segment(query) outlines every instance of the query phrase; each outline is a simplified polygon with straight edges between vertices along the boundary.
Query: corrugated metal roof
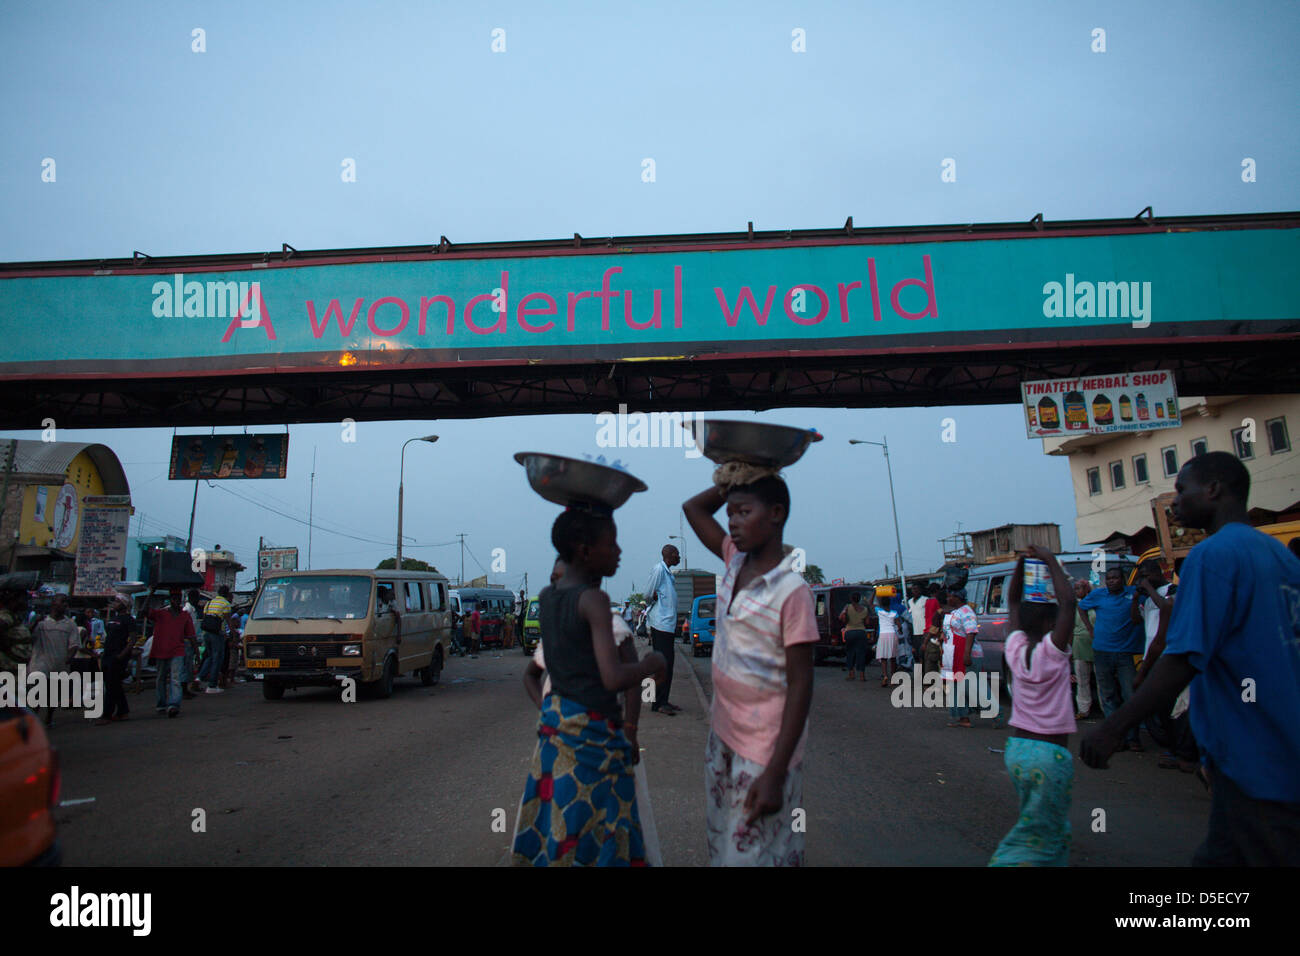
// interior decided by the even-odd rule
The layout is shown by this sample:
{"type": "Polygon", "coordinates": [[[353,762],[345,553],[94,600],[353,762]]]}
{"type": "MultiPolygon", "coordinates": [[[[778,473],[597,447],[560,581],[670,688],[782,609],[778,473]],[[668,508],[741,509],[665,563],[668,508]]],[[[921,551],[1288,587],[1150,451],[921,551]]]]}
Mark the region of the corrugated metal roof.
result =
{"type": "Polygon", "coordinates": [[[14,471],[21,474],[65,474],[72,461],[85,450],[95,465],[104,484],[104,493],[111,495],[129,494],[129,486],[122,465],[114,452],[106,445],[95,443],[71,442],[48,442],[32,440],[16,440],[14,471]]]}

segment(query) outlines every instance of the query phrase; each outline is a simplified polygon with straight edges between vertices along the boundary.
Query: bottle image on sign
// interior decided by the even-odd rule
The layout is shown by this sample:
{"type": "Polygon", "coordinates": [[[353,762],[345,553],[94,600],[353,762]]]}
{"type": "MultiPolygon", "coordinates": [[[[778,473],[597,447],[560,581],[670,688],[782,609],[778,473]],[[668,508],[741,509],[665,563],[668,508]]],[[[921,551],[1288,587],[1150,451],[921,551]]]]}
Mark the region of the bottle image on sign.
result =
{"type": "Polygon", "coordinates": [[[1036,410],[1033,405],[1029,405],[1027,408],[1030,429],[1034,429],[1038,427],[1038,418],[1036,410]]]}
{"type": "Polygon", "coordinates": [[[1146,421],[1149,417],[1148,403],[1144,393],[1138,393],[1136,397],[1137,415],[1138,421],[1146,421]]]}
{"type": "Polygon", "coordinates": [[[1133,412],[1131,400],[1127,394],[1121,394],[1119,401],[1119,411],[1121,420],[1127,422],[1133,420],[1133,412]]]}
{"type": "Polygon", "coordinates": [[[1040,427],[1045,430],[1056,430],[1060,428],[1060,420],[1058,408],[1054,400],[1044,396],[1038,403],[1038,419],[1040,427]]]}
{"type": "Polygon", "coordinates": [[[1157,401],[1154,407],[1156,419],[1164,419],[1164,403],[1157,401]]]}
{"type": "Polygon", "coordinates": [[[1088,426],[1088,413],[1086,399],[1082,392],[1076,391],[1065,394],[1064,402],[1065,430],[1086,430],[1088,426]]]}
{"type": "Polygon", "coordinates": [[[1168,417],[1171,420],[1176,420],[1179,416],[1176,400],[1173,396],[1167,399],[1168,417]]]}
{"type": "Polygon", "coordinates": [[[1099,393],[1094,398],[1092,404],[1093,423],[1098,426],[1108,426],[1114,423],[1114,412],[1110,399],[1103,393],[1099,393]]]}

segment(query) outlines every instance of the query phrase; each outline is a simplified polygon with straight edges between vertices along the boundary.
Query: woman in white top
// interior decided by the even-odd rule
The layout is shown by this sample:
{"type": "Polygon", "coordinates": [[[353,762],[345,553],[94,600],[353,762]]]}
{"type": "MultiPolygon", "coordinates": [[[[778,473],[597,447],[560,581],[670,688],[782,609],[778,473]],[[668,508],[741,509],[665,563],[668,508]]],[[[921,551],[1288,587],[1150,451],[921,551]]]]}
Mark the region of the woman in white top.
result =
{"type": "Polygon", "coordinates": [[[885,596],[877,596],[876,613],[879,628],[876,649],[876,657],[880,661],[882,669],[881,687],[888,687],[898,652],[897,630],[895,623],[898,613],[890,609],[890,598],[885,596]]]}

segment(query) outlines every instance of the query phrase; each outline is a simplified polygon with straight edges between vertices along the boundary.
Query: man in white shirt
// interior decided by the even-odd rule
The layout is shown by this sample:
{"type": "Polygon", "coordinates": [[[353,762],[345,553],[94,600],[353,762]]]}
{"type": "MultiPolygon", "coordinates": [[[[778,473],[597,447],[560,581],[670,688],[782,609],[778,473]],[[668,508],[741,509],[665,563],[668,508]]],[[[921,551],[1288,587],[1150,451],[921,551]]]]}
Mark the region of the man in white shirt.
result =
{"type": "Polygon", "coordinates": [[[1149,650],[1152,642],[1168,623],[1172,610],[1172,601],[1168,596],[1170,585],[1165,579],[1161,565],[1157,559],[1148,559],[1141,564],[1138,570],[1131,614],[1134,621],[1143,623],[1145,630],[1144,653],[1149,650]]]}
{"type": "Polygon", "coordinates": [[[677,622],[677,598],[674,578],[669,570],[680,562],[679,551],[673,545],[665,545],[661,552],[662,560],[653,567],[646,591],[648,607],[647,624],[653,649],[663,655],[666,661],[666,676],[663,682],[657,686],[651,710],[671,716],[678,712],[679,708],[669,702],[673,674],[675,637],[677,622]]]}

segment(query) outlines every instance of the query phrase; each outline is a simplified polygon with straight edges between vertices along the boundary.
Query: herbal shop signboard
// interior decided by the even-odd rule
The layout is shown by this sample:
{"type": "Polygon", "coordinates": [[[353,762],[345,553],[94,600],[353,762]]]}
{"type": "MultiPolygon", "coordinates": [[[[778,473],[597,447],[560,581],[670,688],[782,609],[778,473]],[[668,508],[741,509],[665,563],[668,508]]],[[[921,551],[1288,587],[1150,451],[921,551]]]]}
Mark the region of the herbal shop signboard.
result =
{"type": "Polygon", "coordinates": [[[1173,373],[1168,371],[1138,372],[1021,383],[1022,399],[1026,417],[1027,437],[1036,438],[1100,435],[1123,432],[1138,432],[1179,426],[1181,422],[1173,373]]]}

